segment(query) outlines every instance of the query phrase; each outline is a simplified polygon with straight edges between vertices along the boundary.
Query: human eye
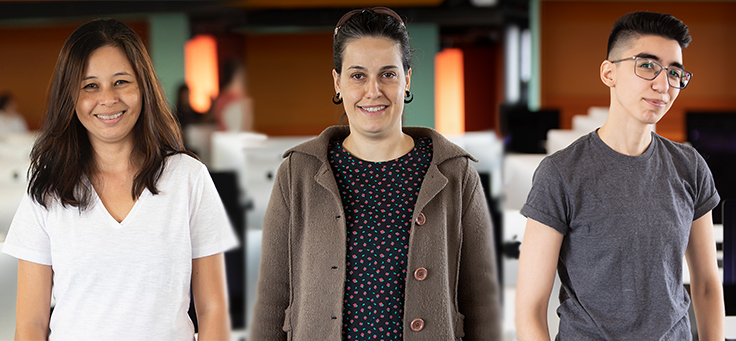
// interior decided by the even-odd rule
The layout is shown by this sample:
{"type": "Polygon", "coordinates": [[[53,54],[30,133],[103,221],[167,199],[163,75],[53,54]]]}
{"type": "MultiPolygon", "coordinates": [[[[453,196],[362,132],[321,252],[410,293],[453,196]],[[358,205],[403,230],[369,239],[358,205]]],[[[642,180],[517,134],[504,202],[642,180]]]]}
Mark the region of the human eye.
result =
{"type": "Polygon", "coordinates": [[[668,75],[669,77],[674,79],[678,79],[678,80],[682,78],[685,71],[677,68],[674,69],[672,69],[668,70],[668,75]]]}
{"type": "Polygon", "coordinates": [[[638,68],[647,69],[651,69],[655,68],[655,65],[653,61],[644,59],[642,60],[638,60],[637,62],[637,66],[638,68]]]}
{"type": "Polygon", "coordinates": [[[366,76],[361,73],[355,73],[350,76],[350,77],[355,80],[361,80],[366,76]]]}
{"type": "Polygon", "coordinates": [[[386,72],[385,71],[382,75],[383,78],[395,78],[397,77],[396,72],[390,71],[386,72]]]}
{"type": "Polygon", "coordinates": [[[85,85],[83,85],[82,89],[87,90],[93,90],[99,87],[98,86],[96,83],[89,83],[85,85]]]}
{"type": "Polygon", "coordinates": [[[130,81],[122,79],[118,80],[117,79],[114,83],[114,85],[122,85],[130,83],[130,81]]]}

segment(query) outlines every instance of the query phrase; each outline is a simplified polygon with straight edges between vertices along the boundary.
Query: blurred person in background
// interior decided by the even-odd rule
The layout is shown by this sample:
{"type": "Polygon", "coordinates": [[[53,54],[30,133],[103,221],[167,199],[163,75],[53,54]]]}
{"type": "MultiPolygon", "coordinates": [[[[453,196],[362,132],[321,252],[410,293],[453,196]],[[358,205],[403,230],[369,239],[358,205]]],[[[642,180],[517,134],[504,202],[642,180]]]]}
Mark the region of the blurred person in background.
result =
{"type": "Polygon", "coordinates": [[[652,127],[665,115],[693,75],[684,69],[683,50],[691,40],[688,27],[680,20],[668,14],[641,11],[626,14],[616,21],[609,36],[607,58],[600,65],[599,76],[610,92],[610,109],[604,125],[542,161],[535,172],[531,191],[521,213],[528,218],[520,253],[516,301],[516,324],[519,340],[549,340],[547,310],[556,270],[561,281],[558,340],[692,340],[689,309],[692,296],[699,340],[724,340],[725,314],[723,292],[718,268],[711,210],[720,202],[711,173],[705,161],[694,148],[665,139],[653,132],[652,127]],[[683,285],[683,256],[687,261],[690,273],[690,294],[683,285]]]}
{"type": "Polygon", "coordinates": [[[23,133],[29,131],[25,120],[17,111],[17,103],[11,92],[0,93],[0,136],[10,133],[23,133]]]}
{"type": "Polygon", "coordinates": [[[177,90],[176,105],[176,109],[177,117],[181,126],[182,130],[185,130],[186,126],[190,124],[195,124],[203,121],[204,115],[192,108],[190,101],[190,90],[186,83],[179,86],[177,90]]]}
{"type": "Polygon", "coordinates": [[[212,112],[219,131],[236,132],[252,132],[254,129],[253,107],[252,100],[247,93],[245,66],[240,62],[236,60],[228,60],[222,67],[220,74],[220,91],[212,106],[212,112]]]}
{"type": "Polygon", "coordinates": [[[333,41],[335,104],[344,106],[349,125],[328,128],[318,137],[285,152],[286,159],[279,168],[264,221],[261,264],[251,336],[252,341],[305,340],[499,340],[501,334],[499,290],[494,258],[492,224],[479,176],[471,164],[472,156],[430,128],[402,128],[404,104],[411,102],[411,50],[408,31],[402,19],[385,6],[347,12],[337,24],[333,41]]]}
{"type": "Polygon", "coordinates": [[[196,124],[206,121],[207,116],[197,111],[191,106],[190,99],[190,90],[187,84],[183,83],[177,88],[176,107],[176,112],[180,127],[181,127],[182,136],[186,149],[197,153],[197,151],[191,149],[187,140],[187,127],[192,124],[196,124]]]}
{"type": "Polygon", "coordinates": [[[44,124],[31,154],[30,185],[13,220],[2,251],[19,259],[16,322],[16,340],[194,340],[194,327],[187,314],[192,288],[199,324],[199,340],[228,340],[230,333],[223,252],[238,245],[225,211],[205,166],[185,151],[174,114],[169,108],[148,54],[140,38],[125,24],[113,19],[100,19],[86,23],[74,31],[62,47],[51,81],[44,124]],[[56,303],[52,315],[49,310],[52,294],[56,303]]]}

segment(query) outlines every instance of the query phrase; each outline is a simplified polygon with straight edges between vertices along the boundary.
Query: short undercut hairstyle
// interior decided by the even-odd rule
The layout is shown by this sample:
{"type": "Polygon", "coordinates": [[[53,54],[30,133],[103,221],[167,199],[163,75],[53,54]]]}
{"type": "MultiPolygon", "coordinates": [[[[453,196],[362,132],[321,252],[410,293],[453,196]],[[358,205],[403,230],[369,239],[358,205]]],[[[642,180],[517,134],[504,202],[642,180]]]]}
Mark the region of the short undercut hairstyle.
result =
{"type": "Polygon", "coordinates": [[[646,11],[639,11],[625,14],[615,22],[608,39],[607,52],[607,58],[611,58],[611,52],[629,41],[630,39],[645,35],[654,35],[677,41],[682,50],[689,45],[691,38],[688,27],[680,20],[669,14],[658,13],[646,11]]]}

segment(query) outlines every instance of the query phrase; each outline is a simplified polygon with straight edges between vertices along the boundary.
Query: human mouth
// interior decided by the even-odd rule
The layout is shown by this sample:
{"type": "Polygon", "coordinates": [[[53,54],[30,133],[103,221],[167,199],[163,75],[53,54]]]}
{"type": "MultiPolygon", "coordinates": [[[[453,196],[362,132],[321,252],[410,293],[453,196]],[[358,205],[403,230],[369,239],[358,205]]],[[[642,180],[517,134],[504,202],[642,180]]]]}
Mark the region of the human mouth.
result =
{"type": "Polygon", "coordinates": [[[662,100],[652,99],[645,99],[646,102],[656,107],[665,107],[667,104],[668,103],[662,100]]]}
{"type": "Polygon", "coordinates": [[[376,106],[366,107],[360,106],[361,109],[370,113],[374,113],[385,109],[388,106],[383,105],[381,106],[376,106]]]}
{"type": "Polygon", "coordinates": [[[109,115],[104,115],[100,114],[94,115],[96,117],[103,120],[113,120],[121,116],[126,112],[124,111],[122,111],[117,113],[109,115]]]}

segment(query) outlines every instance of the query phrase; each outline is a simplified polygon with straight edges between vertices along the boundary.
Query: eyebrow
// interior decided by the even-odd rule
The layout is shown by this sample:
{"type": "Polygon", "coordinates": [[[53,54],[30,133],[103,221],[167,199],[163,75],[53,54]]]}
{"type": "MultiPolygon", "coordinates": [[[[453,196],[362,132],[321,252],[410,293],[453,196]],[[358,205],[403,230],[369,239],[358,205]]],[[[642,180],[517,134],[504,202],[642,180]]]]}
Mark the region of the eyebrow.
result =
{"type": "MultiPolygon", "coordinates": [[[[398,69],[398,66],[392,65],[388,65],[380,68],[379,71],[383,71],[391,69],[398,69]]],[[[368,69],[364,67],[360,66],[351,66],[347,68],[349,69],[348,70],[354,69],[356,70],[367,71],[368,69]]]]}
{"type": "MultiPolygon", "coordinates": [[[[127,72],[118,72],[113,75],[113,77],[122,76],[133,76],[127,72]]],[[[89,76],[82,78],[82,82],[83,81],[91,79],[95,79],[98,77],[96,76],[89,76]]]]}
{"type": "MultiPolygon", "coordinates": [[[[646,53],[640,53],[636,55],[635,56],[635,57],[651,59],[656,61],[661,63],[661,59],[657,56],[652,54],[646,53]]],[[[677,62],[673,62],[668,66],[674,66],[679,68],[684,69],[683,65],[677,62]]]]}

